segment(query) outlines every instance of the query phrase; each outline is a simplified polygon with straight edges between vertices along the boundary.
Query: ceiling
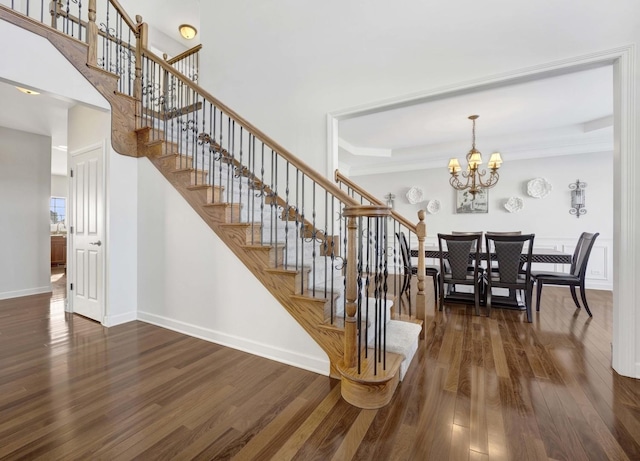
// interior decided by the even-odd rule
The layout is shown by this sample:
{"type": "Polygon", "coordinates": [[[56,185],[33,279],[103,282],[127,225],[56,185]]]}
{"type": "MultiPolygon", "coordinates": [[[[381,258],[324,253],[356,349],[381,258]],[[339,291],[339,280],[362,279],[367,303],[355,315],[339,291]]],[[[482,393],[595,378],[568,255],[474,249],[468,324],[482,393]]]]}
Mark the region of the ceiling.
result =
{"type": "Polygon", "coordinates": [[[450,157],[457,157],[462,161],[471,147],[472,123],[467,116],[476,114],[480,116],[476,122],[476,146],[484,155],[485,162],[491,152],[500,151],[505,162],[520,159],[613,150],[613,71],[611,65],[552,77],[457,95],[339,121],[339,154],[340,168],[348,171],[351,176],[446,166],[450,157]]]}
{"type": "MultiPolygon", "coordinates": [[[[339,124],[340,149],[339,154],[340,169],[352,176],[426,168],[445,168],[449,157],[456,156],[462,160],[471,145],[471,121],[466,118],[474,113],[480,115],[476,125],[477,147],[487,157],[493,151],[500,151],[505,162],[527,158],[613,150],[612,115],[613,111],[612,66],[607,66],[558,76],[414,103],[390,110],[368,111],[373,113],[341,120],[339,124]]],[[[66,145],[66,111],[75,103],[50,95],[29,96],[19,92],[11,85],[0,82],[0,97],[6,110],[0,112],[0,125],[52,137],[54,164],[58,174],[66,174],[66,152],[55,147],[66,145]]],[[[199,0],[120,0],[123,6],[133,18],[138,14],[151,25],[150,44],[161,51],[173,49],[175,54],[198,43],[200,36],[192,41],[182,40],[177,31],[179,24],[189,23],[200,29],[199,0]]]]}

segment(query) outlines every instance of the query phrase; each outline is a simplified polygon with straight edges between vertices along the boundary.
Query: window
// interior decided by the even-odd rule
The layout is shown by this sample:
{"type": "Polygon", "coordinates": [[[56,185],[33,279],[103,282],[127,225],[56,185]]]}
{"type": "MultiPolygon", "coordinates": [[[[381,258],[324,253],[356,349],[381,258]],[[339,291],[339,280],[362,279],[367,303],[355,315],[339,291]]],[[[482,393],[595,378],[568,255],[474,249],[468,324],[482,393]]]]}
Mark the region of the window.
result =
{"type": "Polygon", "coordinates": [[[66,198],[60,197],[51,197],[50,202],[50,224],[52,225],[52,229],[59,230],[64,229],[66,225],[66,198]]]}

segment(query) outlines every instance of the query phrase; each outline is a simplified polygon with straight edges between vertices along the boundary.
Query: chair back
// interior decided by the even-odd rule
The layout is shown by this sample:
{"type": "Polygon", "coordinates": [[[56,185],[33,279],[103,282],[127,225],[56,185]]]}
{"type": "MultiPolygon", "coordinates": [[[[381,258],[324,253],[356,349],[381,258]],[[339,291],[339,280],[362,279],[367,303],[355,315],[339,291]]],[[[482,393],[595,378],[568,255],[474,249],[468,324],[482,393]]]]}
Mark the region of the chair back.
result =
{"type": "Polygon", "coordinates": [[[403,266],[405,273],[411,275],[412,273],[412,266],[409,248],[404,232],[396,232],[396,236],[399,242],[400,248],[400,252],[403,266]]]}
{"type": "MultiPolygon", "coordinates": [[[[481,231],[477,232],[463,231],[451,231],[451,235],[469,235],[474,236],[472,235],[480,234],[479,248],[478,249],[481,253],[482,251],[482,233],[481,231]]],[[[475,252],[475,247],[472,247],[472,252],[475,252]]]]}
{"type": "Polygon", "coordinates": [[[495,233],[486,233],[485,236],[487,252],[487,259],[493,259],[498,262],[497,271],[497,278],[500,283],[514,284],[518,283],[522,264],[526,262],[526,276],[524,280],[529,280],[530,276],[532,253],[535,234],[508,235],[495,233]],[[521,258],[524,250],[525,258],[521,258]],[[492,255],[491,247],[496,256],[492,255]]]}
{"type": "Polygon", "coordinates": [[[591,251],[596,239],[599,235],[599,233],[589,233],[583,232],[580,237],[573,255],[571,268],[570,270],[571,274],[581,278],[585,277],[587,266],[591,251]]]}
{"type": "MultiPolygon", "coordinates": [[[[522,231],[513,231],[501,232],[487,231],[487,234],[496,235],[522,235],[522,231]]],[[[487,247],[488,252],[493,252],[494,248],[492,247],[487,247]]]]}
{"type": "Polygon", "coordinates": [[[477,278],[479,265],[482,233],[466,233],[462,234],[438,234],[439,249],[441,254],[440,262],[442,274],[449,273],[452,279],[461,280],[466,280],[469,273],[470,258],[473,257],[473,264],[474,278],[477,278]],[[448,253],[444,257],[444,251],[448,253]]]}

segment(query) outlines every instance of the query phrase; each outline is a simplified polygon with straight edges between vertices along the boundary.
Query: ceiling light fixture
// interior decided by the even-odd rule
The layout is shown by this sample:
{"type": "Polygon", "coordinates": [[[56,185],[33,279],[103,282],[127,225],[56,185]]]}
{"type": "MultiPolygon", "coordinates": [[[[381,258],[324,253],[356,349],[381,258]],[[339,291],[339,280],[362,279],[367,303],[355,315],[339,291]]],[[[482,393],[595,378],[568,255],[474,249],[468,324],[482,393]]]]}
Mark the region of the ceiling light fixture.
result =
{"type": "Polygon", "coordinates": [[[467,167],[466,171],[462,172],[462,177],[466,178],[466,182],[462,182],[458,176],[462,169],[457,158],[451,158],[448,165],[448,168],[451,175],[450,184],[455,190],[464,190],[468,189],[474,200],[477,193],[482,189],[487,189],[496,185],[499,179],[499,175],[497,171],[500,167],[502,162],[501,154],[496,152],[491,155],[488,165],[490,170],[490,174],[486,181],[481,180],[486,175],[486,170],[479,170],[482,160],[481,153],[475,148],[475,122],[479,115],[472,115],[468,117],[473,122],[472,135],[472,147],[466,156],[467,163],[467,167]]]}
{"type": "Polygon", "coordinates": [[[15,86],[17,87],[15,88],[22,92],[29,95],[39,95],[40,93],[33,90],[20,87],[15,86]]]}
{"type": "Polygon", "coordinates": [[[179,26],[179,31],[182,37],[188,40],[190,40],[194,38],[197,34],[197,30],[192,26],[187,24],[183,24],[179,26]]]}

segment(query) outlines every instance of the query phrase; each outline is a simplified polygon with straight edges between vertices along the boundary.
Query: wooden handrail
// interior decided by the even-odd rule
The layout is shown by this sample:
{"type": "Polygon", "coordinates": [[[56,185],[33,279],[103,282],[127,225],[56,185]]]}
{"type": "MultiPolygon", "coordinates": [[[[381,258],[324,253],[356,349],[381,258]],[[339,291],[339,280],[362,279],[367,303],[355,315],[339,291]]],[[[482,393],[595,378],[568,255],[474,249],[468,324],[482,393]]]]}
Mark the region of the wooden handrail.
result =
{"type": "Polygon", "coordinates": [[[192,81],[184,77],[181,73],[151,51],[145,47],[143,54],[152,60],[166,71],[176,77],[185,85],[206,99],[219,109],[235,120],[236,123],[243,127],[263,142],[263,144],[276,152],[292,165],[304,172],[306,176],[329,192],[334,196],[339,199],[346,205],[359,206],[358,201],[348,195],[333,182],[318,173],[303,161],[291,153],[260,130],[192,81]]]}
{"type": "Polygon", "coordinates": [[[117,0],[109,0],[109,1],[114,7],[122,17],[131,30],[135,32],[137,35],[138,29],[136,23],[129,16],[124,9],[117,0]]]}
{"type": "MultiPolygon", "coordinates": [[[[335,173],[335,181],[344,183],[363,197],[372,203],[383,206],[385,205],[384,203],[369,193],[345,176],[343,175],[336,168],[335,173]]],[[[391,216],[396,220],[413,232],[417,234],[416,225],[403,216],[398,213],[394,210],[391,210],[391,216]]]]}
{"type": "Polygon", "coordinates": [[[199,44],[173,57],[166,60],[167,64],[172,65],[179,61],[199,52],[202,48],[202,44],[199,44]]]}

